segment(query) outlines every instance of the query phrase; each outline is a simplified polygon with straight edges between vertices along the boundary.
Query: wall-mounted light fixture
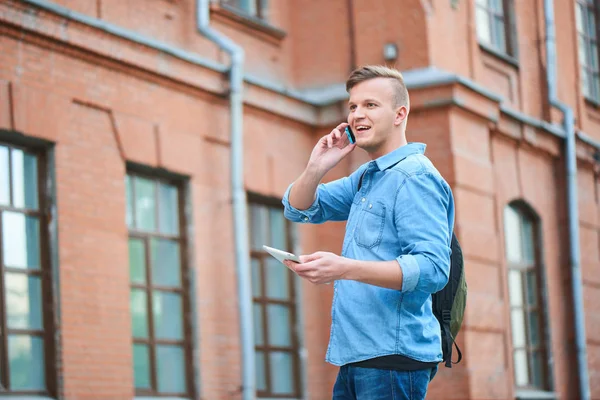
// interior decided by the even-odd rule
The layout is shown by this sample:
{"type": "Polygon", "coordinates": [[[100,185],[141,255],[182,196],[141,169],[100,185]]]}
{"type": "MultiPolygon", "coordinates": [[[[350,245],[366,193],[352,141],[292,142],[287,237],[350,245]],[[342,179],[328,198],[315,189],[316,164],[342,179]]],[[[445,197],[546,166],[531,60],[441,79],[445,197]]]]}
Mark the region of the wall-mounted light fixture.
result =
{"type": "Polygon", "coordinates": [[[398,55],[398,48],[396,44],[394,43],[387,43],[385,44],[384,45],[383,54],[385,62],[386,61],[393,61],[397,59],[398,55]]]}

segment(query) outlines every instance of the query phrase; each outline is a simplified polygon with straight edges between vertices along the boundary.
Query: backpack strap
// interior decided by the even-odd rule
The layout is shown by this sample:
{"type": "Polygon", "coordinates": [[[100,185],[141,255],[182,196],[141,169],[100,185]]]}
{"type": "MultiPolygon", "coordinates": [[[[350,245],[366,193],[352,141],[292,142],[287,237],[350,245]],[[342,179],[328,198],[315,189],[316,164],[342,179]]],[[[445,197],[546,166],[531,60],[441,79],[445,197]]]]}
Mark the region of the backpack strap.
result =
{"type": "Polygon", "coordinates": [[[366,169],[361,175],[359,181],[357,189],[357,191],[361,191],[360,190],[362,186],[363,178],[366,172],[366,169]]]}
{"type": "Polygon", "coordinates": [[[442,338],[445,342],[445,348],[448,350],[445,362],[445,367],[452,368],[452,352],[454,341],[450,330],[451,314],[449,310],[444,310],[442,317],[442,330],[446,333],[442,335],[442,338]]]}
{"type": "Polygon", "coordinates": [[[458,359],[455,363],[454,361],[453,364],[459,364],[462,359],[462,354],[459,347],[458,346],[454,340],[453,341],[454,345],[458,354],[458,359]]]}

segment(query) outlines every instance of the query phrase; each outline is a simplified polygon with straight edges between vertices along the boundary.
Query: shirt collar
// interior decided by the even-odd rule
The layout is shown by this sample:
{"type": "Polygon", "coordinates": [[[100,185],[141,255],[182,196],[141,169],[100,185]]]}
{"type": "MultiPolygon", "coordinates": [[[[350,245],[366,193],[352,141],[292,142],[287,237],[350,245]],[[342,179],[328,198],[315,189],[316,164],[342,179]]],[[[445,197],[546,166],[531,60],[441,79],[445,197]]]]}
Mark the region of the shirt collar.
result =
{"type": "Polygon", "coordinates": [[[422,143],[409,143],[398,148],[391,152],[376,159],[375,162],[381,172],[387,169],[401,161],[405,158],[411,155],[416,154],[424,154],[426,147],[426,145],[422,143]]]}

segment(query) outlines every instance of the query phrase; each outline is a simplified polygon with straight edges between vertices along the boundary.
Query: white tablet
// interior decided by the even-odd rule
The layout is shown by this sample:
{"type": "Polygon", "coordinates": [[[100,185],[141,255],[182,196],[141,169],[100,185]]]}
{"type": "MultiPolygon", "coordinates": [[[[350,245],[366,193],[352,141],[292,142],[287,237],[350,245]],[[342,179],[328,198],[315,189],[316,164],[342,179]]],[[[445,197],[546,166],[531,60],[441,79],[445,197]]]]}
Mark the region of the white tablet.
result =
{"type": "Polygon", "coordinates": [[[279,261],[283,263],[284,260],[290,260],[299,263],[301,263],[300,258],[295,255],[291,253],[287,252],[274,248],[264,245],[263,244],[263,248],[270,254],[279,261]]]}

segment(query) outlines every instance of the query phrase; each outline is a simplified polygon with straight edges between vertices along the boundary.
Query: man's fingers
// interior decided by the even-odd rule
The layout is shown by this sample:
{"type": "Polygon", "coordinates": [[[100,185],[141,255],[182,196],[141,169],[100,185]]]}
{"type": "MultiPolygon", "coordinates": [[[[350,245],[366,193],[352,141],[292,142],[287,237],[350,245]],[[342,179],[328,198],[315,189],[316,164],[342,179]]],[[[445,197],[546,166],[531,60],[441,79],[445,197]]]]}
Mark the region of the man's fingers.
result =
{"type": "Polygon", "coordinates": [[[303,263],[307,263],[318,259],[322,257],[321,253],[320,252],[316,252],[316,253],[309,254],[307,255],[303,255],[299,256],[301,262],[303,263]]]}

